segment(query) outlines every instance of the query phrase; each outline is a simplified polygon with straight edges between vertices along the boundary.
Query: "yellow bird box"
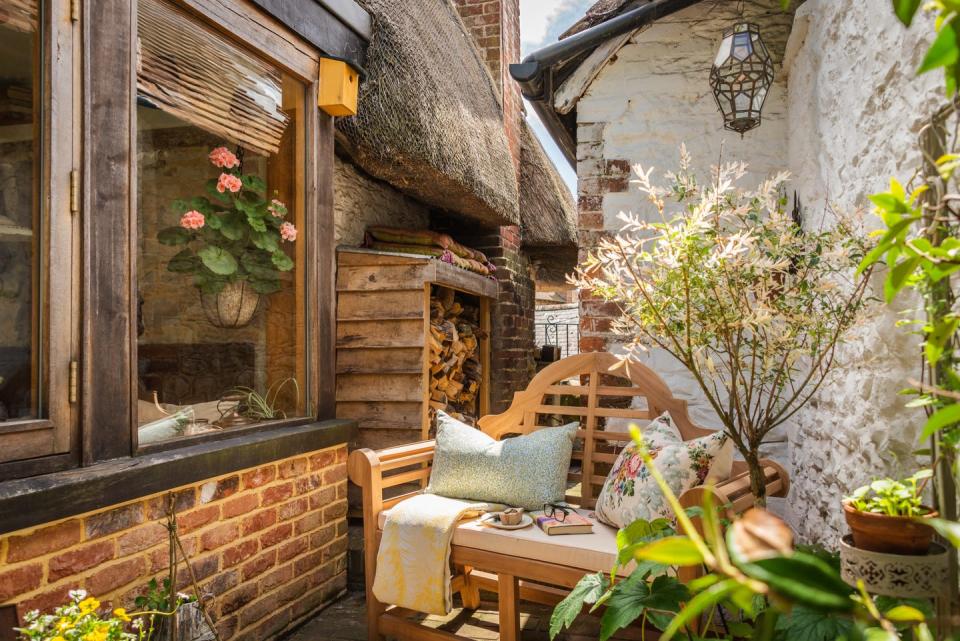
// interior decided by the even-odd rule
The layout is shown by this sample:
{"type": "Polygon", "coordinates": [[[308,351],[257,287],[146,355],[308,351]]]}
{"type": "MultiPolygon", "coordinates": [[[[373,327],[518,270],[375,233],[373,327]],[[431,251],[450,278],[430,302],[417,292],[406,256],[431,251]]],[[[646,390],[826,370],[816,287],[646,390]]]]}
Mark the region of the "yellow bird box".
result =
{"type": "Polygon", "coordinates": [[[357,113],[359,74],[345,62],[328,58],[321,58],[319,71],[318,106],[331,116],[351,116],[357,113]]]}

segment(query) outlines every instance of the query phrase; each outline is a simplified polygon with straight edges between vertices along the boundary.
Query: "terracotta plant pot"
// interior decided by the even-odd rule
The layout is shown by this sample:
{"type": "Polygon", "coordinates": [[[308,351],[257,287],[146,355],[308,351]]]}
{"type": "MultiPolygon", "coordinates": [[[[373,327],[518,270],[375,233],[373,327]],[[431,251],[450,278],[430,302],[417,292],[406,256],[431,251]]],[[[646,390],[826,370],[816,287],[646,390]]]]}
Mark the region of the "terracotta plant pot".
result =
{"type": "Polygon", "coordinates": [[[211,294],[201,293],[201,301],[203,309],[210,323],[219,328],[231,329],[244,327],[251,321],[259,308],[260,296],[245,280],[231,281],[218,294],[211,294]]]}
{"type": "MultiPolygon", "coordinates": [[[[917,522],[909,517],[891,516],[857,510],[845,501],[843,505],[846,521],[851,530],[855,547],[860,549],[874,552],[909,555],[925,555],[930,547],[934,531],[930,526],[917,522]]],[[[935,518],[939,514],[928,507],[929,512],[921,518],[935,518]]]]}

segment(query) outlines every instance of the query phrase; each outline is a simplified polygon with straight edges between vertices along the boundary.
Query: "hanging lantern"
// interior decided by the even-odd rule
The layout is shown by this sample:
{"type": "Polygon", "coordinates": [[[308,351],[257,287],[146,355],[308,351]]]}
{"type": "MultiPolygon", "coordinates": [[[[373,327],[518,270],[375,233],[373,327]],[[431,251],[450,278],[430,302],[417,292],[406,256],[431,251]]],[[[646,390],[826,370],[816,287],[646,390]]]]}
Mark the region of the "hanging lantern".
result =
{"type": "Polygon", "coordinates": [[[772,59],[762,40],[758,25],[746,22],[739,22],[723,32],[723,40],[711,70],[710,82],[718,107],[724,118],[724,127],[742,134],[760,125],[762,106],[775,77],[772,59]]]}

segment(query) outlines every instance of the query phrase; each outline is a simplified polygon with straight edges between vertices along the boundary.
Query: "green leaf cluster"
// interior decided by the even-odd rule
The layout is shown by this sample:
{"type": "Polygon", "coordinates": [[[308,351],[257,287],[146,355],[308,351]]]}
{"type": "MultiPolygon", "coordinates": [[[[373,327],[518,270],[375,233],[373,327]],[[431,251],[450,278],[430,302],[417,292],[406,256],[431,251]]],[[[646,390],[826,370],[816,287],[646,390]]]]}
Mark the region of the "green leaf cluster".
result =
{"type": "Polygon", "coordinates": [[[206,196],[175,200],[171,204],[172,213],[179,216],[194,209],[204,215],[204,226],[196,231],[174,226],[159,230],[157,240],[164,245],[182,248],[167,262],[167,269],[172,272],[192,275],[192,284],[204,293],[213,294],[220,292],[229,283],[244,279],[259,294],[269,294],[281,290],[281,274],[294,269],[294,262],[285,249],[280,230],[284,220],[271,212],[271,207],[279,214],[286,214],[286,207],[273,205],[265,198],[266,184],[259,176],[234,174],[240,177],[243,186],[238,193],[219,193],[216,188],[217,180],[211,179],[205,183],[206,196]]]}
{"type": "Polygon", "coordinates": [[[886,478],[876,480],[869,484],[856,489],[850,496],[844,499],[858,511],[901,517],[917,517],[925,515],[928,511],[922,504],[923,481],[932,477],[932,470],[924,469],[901,481],[886,478]]]}

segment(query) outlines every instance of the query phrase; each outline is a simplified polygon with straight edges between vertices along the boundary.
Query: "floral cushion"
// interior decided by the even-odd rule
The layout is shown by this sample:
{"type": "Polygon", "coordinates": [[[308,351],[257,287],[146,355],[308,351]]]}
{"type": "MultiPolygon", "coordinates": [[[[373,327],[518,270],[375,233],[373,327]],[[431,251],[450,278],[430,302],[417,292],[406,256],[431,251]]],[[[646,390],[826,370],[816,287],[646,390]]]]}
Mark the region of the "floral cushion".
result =
{"type": "Polygon", "coordinates": [[[541,509],[545,503],[556,503],[564,499],[573,443],[580,423],[574,422],[558,427],[542,428],[528,434],[497,441],[478,429],[471,427],[440,411],[437,415],[436,449],[427,492],[451,498],[474,500],[522,507],[528,510],[541,509]]]}
{"type": "MultiPolygon", "coordinates": [[[[710,477],[728,475],[733,453],[733,443],[722,431],[685,442],[668,413],[664,413],[642,430],[650,454],[663,477],[676,495],[703,483],[710,477]]],[[[673,518],[673,512],[637,451],[637,444],[630,442],[618,456],[605,482],[597,501],[595,511],[598,519],[611,526],[622,528],[639,519],[673,518]]]]}

